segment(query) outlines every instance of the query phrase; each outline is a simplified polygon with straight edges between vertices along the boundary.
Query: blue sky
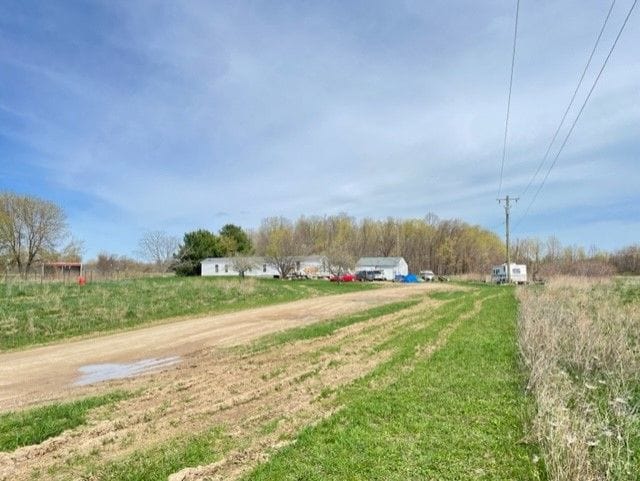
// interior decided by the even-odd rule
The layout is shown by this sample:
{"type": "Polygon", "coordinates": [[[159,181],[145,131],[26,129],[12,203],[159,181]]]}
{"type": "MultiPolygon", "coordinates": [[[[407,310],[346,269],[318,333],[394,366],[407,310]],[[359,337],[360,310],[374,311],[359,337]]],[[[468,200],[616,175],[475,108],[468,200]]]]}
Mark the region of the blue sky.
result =
{"type": "MultiPolygon", "coordinates": [[[[73,236],[84,241],[87,259],[102,250],[131,256],[144,230],[164,230],[177,236],[199,227],[216,230],[229,221],[252,229],[266,216],[324,215],[345,212],[357,217],[421,217],[430,212],[475,223],[502,233],[503,211],[497,201],[515,1],[246,1],[69,1],[47,2],[3,0],[0,4],[0,188],[50,199],[64,207],[73,236]]],[[[513,210],[514,237],[555,235],[564,243],[613,249],[640,241],[640,56],[640,11],[635,11],[586,109],[549,179],[526,217],[521,218],[535,189],[530,190],[513,210]]],[[[508,143],[502,194],[520,195],[536,170],[575,86],[610,4],[603,1],[522,1],[508,143]]],[[[633,0],[618,0],[579,97],[579,107],[633,0]]]]}

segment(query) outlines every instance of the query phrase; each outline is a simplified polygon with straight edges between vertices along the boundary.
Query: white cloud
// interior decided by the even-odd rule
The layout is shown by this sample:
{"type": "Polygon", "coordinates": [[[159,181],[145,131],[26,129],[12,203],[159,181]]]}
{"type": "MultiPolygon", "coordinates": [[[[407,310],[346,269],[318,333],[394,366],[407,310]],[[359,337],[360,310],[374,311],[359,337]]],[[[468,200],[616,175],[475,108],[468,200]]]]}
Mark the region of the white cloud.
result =
{"type": "MultiPolygon", "coordinates": [[[[513,12],[511,6],[498,2],[450,4],[416,2],[374,4],[361,12],[356,5],[307,5],[282,3],[277,9],[239,3],[107,2],[85,22],[95,22],[95,33],[80,30],[77,53],[67,49],[74,32],[55,32],[66,41],[49,47],[36,39],[20,47],[24,60],[17,61],[9,52],[0,52],[0,61],[31,88],[1,105],[7,116],[20,117],[25,126],[5,129],[13,139],[43,153],[32,162],[47,168],[53,185],[85,195],[103,210],[116,212],[118,220],[105,220],[101,230],[129,229],[111,249],[133,249],[139,230],[218,226],[227,220],[256,226],[262,216],[344,212],[359,216],[422,216],[428,211],[490,225],[501,220],[495,201],[500,163],[513,12]]],[[[595,1],[523,5],[516,69],[504,192],[521,193],[537,166],[569,97],[604,14],[604,6],[595,1]]],[[[586,202],[627,202],[640,180],[634,161],[640,148],[635,134],[640,124],[637,84],[640,65],[632,47],[640,38],[640,29],[631,25],[532,212],[537,217],[553,206],[577,207],[586,202]]],[[[100,223],[100,213],[89,208],[71,221],[100,223]]],[[[621,20],[617,9],[611,26],[621,20]]],[[[595,243],[601,234],[593,230],[595,243]]]]}

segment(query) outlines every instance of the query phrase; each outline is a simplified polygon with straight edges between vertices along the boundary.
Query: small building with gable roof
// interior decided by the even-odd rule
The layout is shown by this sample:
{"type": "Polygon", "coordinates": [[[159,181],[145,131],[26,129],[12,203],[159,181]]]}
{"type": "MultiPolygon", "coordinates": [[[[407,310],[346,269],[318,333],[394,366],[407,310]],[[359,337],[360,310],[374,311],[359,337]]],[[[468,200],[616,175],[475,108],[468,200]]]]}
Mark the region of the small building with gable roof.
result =
{"type": "Polygon", "coordinates": [[[407,276],[408,272],[408,265],[403,257],[361,257],[356,265],[356,271],[380,271],[385,280],[394,280],[397,275],[407,276]]]}

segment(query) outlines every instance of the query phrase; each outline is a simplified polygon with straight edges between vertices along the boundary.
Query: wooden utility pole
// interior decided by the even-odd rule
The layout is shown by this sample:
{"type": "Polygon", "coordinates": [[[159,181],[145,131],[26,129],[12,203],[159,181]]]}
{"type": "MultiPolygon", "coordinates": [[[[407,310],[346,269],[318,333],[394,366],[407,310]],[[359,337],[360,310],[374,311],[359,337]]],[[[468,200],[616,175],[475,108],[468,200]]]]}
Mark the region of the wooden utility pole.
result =
{"type": "Polygon", "coordinates": [[[507,282],[511,284],[510,258],[510,240],[509,223],[511,203],[513,201],[517,202],[520,198],[511,198],[508,194],[505,198],[501,198],[497,199],[498,203],[501,204],[504,202],[504,206],[506,219],[505,225],[506,227],[506,260],[507,282]]]}

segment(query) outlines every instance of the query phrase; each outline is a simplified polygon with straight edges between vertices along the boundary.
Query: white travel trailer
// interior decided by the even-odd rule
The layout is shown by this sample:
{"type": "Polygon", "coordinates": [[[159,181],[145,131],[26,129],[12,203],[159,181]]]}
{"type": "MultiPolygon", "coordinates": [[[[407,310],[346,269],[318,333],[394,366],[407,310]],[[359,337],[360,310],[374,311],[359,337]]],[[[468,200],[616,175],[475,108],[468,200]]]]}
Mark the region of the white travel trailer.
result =
{"type": "MultiPolygon", "coordinates": [[[[526,265],[512,263],[509,264],[510,270],[511,283],[523,284],[527,282],[527,272],[526,265]]],[[[491,281],[499,284],[506,283],[508,278],[507,273],[507,264],[505,263],[497,266],[494,266],[492,270],[491,281]]]]}

